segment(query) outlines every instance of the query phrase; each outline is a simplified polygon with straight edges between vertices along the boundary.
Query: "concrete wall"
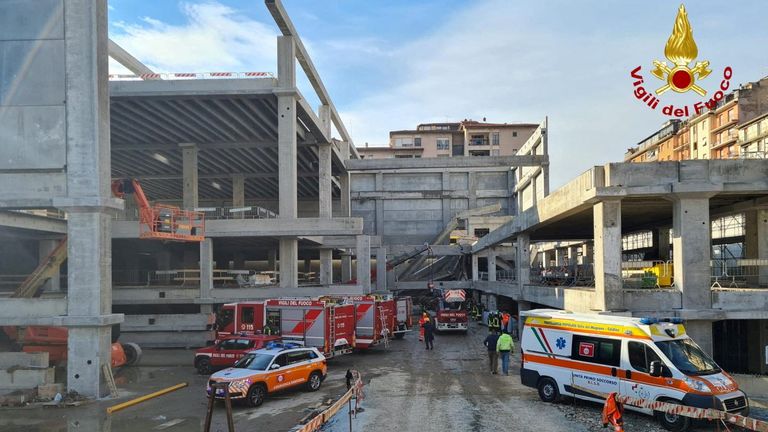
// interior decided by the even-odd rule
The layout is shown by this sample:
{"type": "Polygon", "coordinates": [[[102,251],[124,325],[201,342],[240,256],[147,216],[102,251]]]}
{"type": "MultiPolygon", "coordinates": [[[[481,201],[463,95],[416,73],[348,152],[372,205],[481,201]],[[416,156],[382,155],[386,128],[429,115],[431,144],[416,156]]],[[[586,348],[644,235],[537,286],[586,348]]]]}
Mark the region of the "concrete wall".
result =
{"type": "Polygon", "coordinates": [[[495,215],[508,215],[515,210],[510,208],[510,198],[514,184],[510,184],[508,167],[493,167],[490,158],[488,171],[454,168],[439,172],[429,169],[392,172],[382,170],[358,171],[352,173],[352,216],[364,219],[364,234],[382,236],[383,245],[405,244],[410,245],[432,241],[436,235],[442,231],[448,221],[461,211],[493,204],[501,204],[501,210],[495,215]]]}

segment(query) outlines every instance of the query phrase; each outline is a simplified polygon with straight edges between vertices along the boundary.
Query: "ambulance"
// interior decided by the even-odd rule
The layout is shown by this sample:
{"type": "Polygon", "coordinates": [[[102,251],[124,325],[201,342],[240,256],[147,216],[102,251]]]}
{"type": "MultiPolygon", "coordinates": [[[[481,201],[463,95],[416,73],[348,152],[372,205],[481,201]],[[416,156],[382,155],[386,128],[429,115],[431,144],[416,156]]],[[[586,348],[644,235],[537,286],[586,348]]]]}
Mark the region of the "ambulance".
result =
{"type": "MultiPolygon", "coordinates": [[[[590,390],[603,394],[614,393],[642,399],[675,403],[702,408],[710,408],[747,415],[749,410],[748,399],[731,376],[722,370],[687,334],[680,318],[640,318],[579,313],[557,310],[540,309],[523,312],[521,379],[522,384],[537,389],[541,399],[546,402],[556,402],[563,396],[602,402],[590,390]]],[[[691,428],[691,418],[683,416],[659,413],[627,405],[627,408],[655,416],[662,426],[671,431],[683,431],[691,428]]]]}

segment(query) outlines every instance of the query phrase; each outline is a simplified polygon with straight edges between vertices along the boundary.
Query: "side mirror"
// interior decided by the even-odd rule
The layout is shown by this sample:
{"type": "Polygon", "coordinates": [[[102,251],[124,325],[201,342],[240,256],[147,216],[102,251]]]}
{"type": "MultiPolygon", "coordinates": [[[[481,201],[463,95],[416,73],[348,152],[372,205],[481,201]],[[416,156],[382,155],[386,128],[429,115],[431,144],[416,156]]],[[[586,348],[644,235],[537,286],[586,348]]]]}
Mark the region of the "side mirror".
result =
{"type": "Polygon", "coordinates": [[[656,360],[658,361],[652,361],[649,366],[649,375],[653,377],[658,377],[662,376],[662,373],[663,365],[660,361],[656,360]]]}
{"type": "Polygon", "coordinates": [[[271,370],[275,370],[280,368],[281,367],[280,365],[275,363],[276,364],[272,364],[270,368],[271,370]]]}

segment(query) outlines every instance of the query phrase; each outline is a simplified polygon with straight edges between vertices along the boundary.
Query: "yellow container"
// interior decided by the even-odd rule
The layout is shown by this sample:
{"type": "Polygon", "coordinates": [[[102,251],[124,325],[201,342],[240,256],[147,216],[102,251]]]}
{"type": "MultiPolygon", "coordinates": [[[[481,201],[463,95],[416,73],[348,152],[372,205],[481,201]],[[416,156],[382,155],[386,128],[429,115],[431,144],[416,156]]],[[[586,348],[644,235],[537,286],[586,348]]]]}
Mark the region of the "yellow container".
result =
{"type": "Polygon", "coordinates": [[[672,286],[673,282],[673,262],[667,262],[665,263],[658,263],[651,267],[643,268],[644,273],[649,274],[656,276],[658,285],[661,287],[668,287],[672,286]]]}

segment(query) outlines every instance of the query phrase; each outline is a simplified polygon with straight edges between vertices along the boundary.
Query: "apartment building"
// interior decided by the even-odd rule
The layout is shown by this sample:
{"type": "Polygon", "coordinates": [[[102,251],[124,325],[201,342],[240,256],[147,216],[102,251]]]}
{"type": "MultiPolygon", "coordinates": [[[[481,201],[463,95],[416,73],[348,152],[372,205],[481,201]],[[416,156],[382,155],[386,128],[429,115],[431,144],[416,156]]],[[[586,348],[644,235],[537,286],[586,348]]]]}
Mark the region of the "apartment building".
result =
{"type": "MultiPolygon", "coordinates": [[[[465,120],[457,122],[419,124],[416,129],[391,131],[389,145],[391,157],[405,157],[397,156],[403,149],[422,149],[421,158],[463,156],[514,156],[539,125],[531,123],[487,123],[484,117],[483,121],[465,120]]],[[[387,152],[371,153],[374,158],[387,152]]]]}
{"type": "Polygon", "coordinates": [[[374,147],[367,146],[359,149],[357,149],[361,159],[372,159],[395,158],[421,158],[423,154],[424,150],[422,147],[404,147],[396,148],[380,146],[374,147]]]}
{"type": "Polygon", "coordinates": [[[760,143],[758,136],[765,128],[760,121],[768,111],[768,76],[758,81],[746,84],[726,95],[714,109],[707,110],[683,120],[669,120],[657,131],[628,150],[624,157],[624,162],[644,162],[693,159],[724,159],[746,157],[760,157],[766,153],[766,147],[760,143]],[[751,132],[747,134],[745,127],[751,127],[751,132]]]}

